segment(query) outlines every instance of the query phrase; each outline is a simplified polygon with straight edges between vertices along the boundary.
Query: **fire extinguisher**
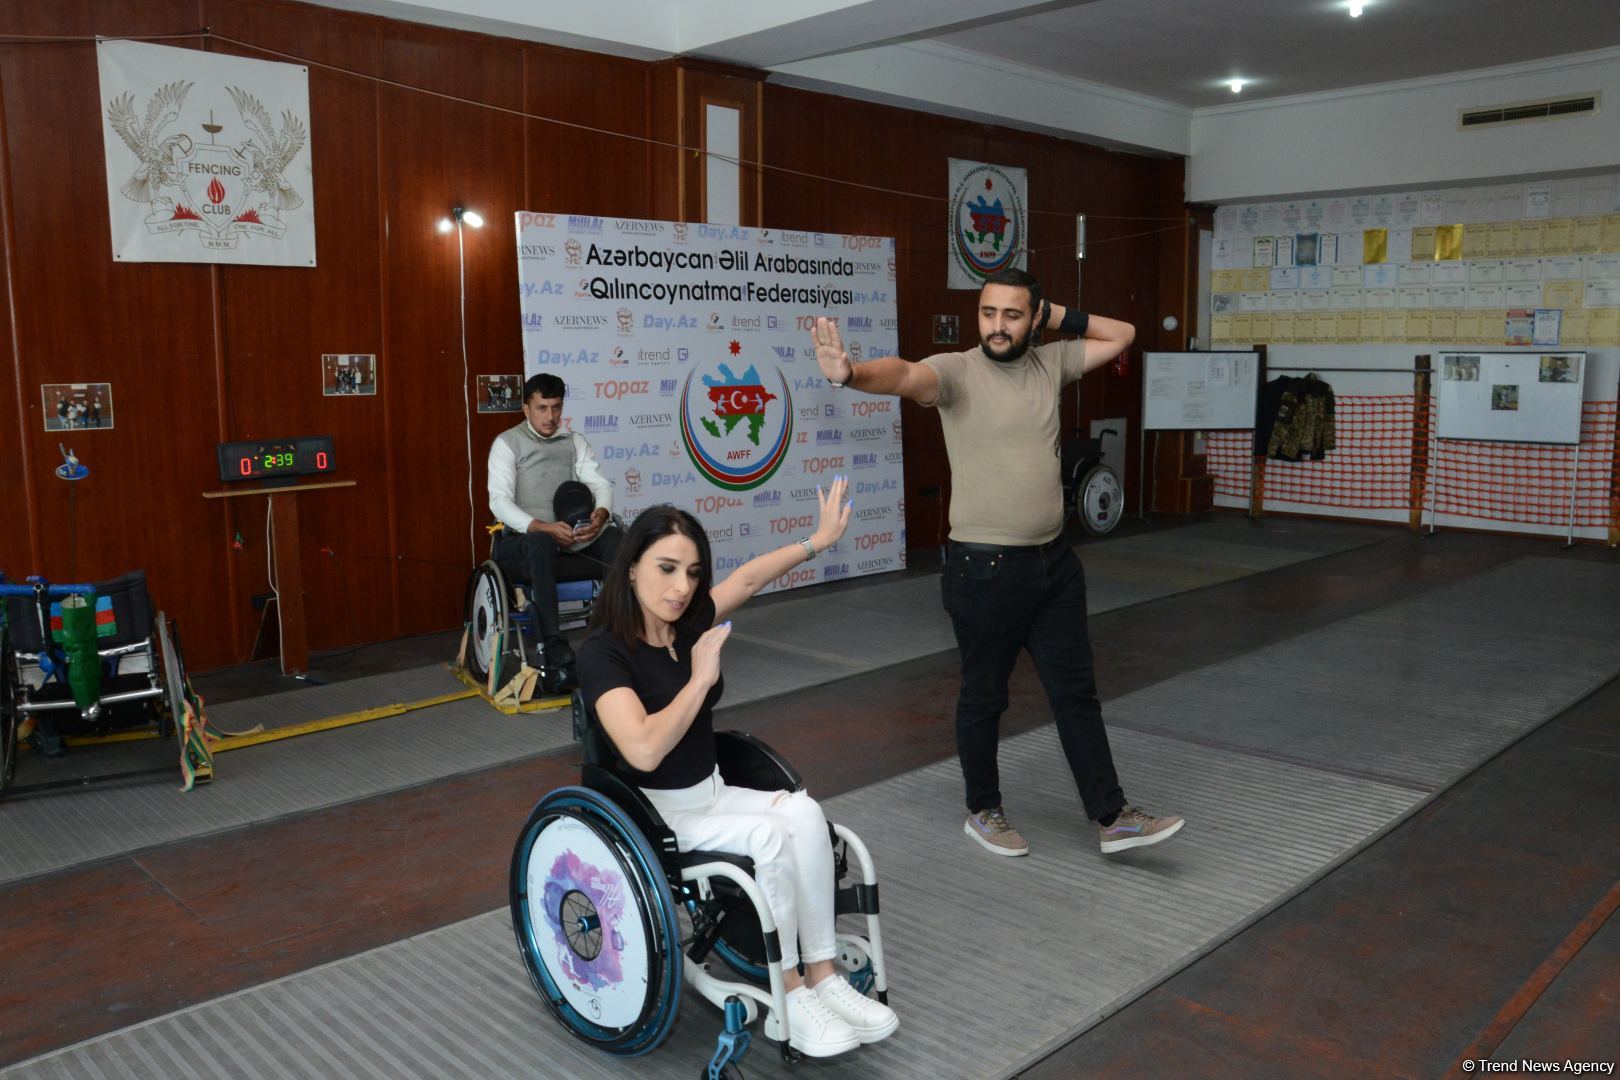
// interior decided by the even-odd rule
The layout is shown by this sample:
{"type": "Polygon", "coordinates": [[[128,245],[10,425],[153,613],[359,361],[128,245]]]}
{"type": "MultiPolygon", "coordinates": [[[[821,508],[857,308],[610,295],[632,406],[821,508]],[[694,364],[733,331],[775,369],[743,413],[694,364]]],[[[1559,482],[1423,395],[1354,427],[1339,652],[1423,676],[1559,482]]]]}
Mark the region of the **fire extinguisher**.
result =
{"type": "Polygon", "coordinates": [[[1113,371],[1116,376],[1123,377],[1128,376],[1130,369],[1129,353],[1128,350],[1119,355],[1112,363],[1113,371]]]}

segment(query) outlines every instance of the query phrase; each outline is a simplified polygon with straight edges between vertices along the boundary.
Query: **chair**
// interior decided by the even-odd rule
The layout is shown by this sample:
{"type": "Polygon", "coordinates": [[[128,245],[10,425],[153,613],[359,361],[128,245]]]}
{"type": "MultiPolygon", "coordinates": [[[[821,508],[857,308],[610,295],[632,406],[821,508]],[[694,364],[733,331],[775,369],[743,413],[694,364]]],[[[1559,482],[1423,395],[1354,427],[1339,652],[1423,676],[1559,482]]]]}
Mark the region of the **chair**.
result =
{"type": "MultiPolygon", "coordinates": [[[[469,674],[479,682],[499,688],[520,669],[526,654],[525,639],[533,640],[540,655],[542,683],[547,692],[557,692],[572,685],[572,671],[546,665],[537,619],[526,591],[527,570],[519,559],[495,559],[494,550],[502,525],[490,525],[490,556],[471,573],[464,596],[464,623],[468,634],[464,660],[469,674]]],[[[587,620],[600,587],[601,567],[572,567],[559,563],[557,585],[558,606],[565,616],[564,625],[580,625],[587,620]]]]}
{"type": "MultiPolygon", "coordinates": [[[[730,853],[679,849],[673,833],[641,790],[621,772],[623,762],[576,690],[573,699],[575,735],[585,747],[580,786],[556,789],[541,799],[520,831],[510,869],[509,898],[520,957],[536,990],[552,1013],[573,1035],[609,1053],[634,1057],[654,1050],[673,1028],[683,980],[723,1011],[723,1027],[703,1075],[711,1080],[741,1076],[737,1066],[752,1041],[747,1027],[766,1009],[763,1032],[790,1062],[799,1058],[788,1042],[780,946],[775,925],[748,858],[730,853]],[[738,978],[724,978],[709,970],[711,952],[738,978]]],[[[838,965],[857,989],[888,1001],[876,875],[869,852],[856,834],[842,825],[828,824],[835,862],[835,915],[865,917],[865,935],[838,932],[838,965]],[[853,863],[859,879],[846,884],[853,863]]],[[[766,744],[740,731],[716,732],[719,770],[726,783],[766,790],[801,790],[801,776],[766,744]]]]}

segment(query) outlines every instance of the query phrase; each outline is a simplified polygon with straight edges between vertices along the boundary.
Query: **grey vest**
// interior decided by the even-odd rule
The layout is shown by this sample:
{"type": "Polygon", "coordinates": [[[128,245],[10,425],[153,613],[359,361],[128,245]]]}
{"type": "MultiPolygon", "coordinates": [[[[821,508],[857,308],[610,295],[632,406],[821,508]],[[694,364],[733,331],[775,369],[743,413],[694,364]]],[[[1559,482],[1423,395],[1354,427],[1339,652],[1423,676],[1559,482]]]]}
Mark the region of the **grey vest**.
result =
{"type": "Polygon", "coordinates": [[[514,501],[527,515],[549,523],[555,520],[553,502],[556,489],[565,481],[576,478],[574,472],[575,446],[573,433],[562,431],[548,440],[538,437],[525,421],[498,436],[514,454],[516,473],[514,501]]]}

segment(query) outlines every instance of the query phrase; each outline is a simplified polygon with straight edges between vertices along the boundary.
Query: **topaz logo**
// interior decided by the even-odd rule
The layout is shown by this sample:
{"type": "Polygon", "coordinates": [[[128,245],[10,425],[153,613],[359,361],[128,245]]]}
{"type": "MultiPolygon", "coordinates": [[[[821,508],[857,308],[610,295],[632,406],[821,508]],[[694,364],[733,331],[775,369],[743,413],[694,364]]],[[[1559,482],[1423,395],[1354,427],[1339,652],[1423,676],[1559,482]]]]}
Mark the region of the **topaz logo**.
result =
{"type": "Polygon", "coordinates": [[[519,230],[532,227],[539,228],[554,228],[556,223],[556,215],[539,213],[521,212],[519,216],[519,230]]]}
{"type": "Polygon", "coordinates": [[[769,523],[769,530],[771,534],[777,535],[794,532],[814,527],[816,515],[808,514],[793,516],[783,516],[771,519],[769,523]]]}
{"type": "Polygon", "coordinates": [[[580,266],[583,254],[583,247],[577,240],[569,239],[564,244],[566,266],[575,267],[580,266]]]}
{"type": "Polygon", "coordinates": [[[857,399],[850,403],[851,415],[858,418],[893,412],[893,401],[889,399],[857,399]]]}
{"type": "Polygon", "coordinates": [[[745,505],[743,500],[724,495],[708,495],[699,497],[694,500],[694,512],[700,514],[710,514],[731,509],[740,508],[745,505]]]}
{"type": "MultiPolygon", "coordinates": [[[[796,329],[803,331],[811,331],[815,329],[816,316],[795,316],[796,329]]],[[[826,321],[836,328],[840,325],[840,318],[835,316],[826,316],[826,321]]],[[[814,355],[814,350],[812,346],[809,355],[814,355]]]]}
{"type": "Polygon", "coordinates": [[[814,568],[800,568],[792,570],[776,579],[774,584],[780,588],[786,589],[813,582],[817,576],[814,568]]]}
{"type": "Polygon", "coordinates": [[[864,250],[879,248],[882,244],[881,239],[876,237],[858,236],[850,236],[846,235],[841,238],[845,249],[857,252],[864,250]]]}
{"type": "Polygon", "coordinates": [[[845,468],[845,458],[842,454],[835,456],[817,456],[806,458],[802,464],[802,472],[806,475],[818,475],[845,468]]]}
{"type": "Polygon", "coordinates": [[[893,530],[878,533],[861,535],[855,538],[855,546],[858,551],[870,550],[879,546],[895,543],[895,534],[893,530]]]}
{"type": "Polygon", "coordinates": [[[648,391],[650,384],[648,380],[617,380],[594,383],[595,396],[599,398],[618,399],[633,396],[645,395],[648,391]]]}

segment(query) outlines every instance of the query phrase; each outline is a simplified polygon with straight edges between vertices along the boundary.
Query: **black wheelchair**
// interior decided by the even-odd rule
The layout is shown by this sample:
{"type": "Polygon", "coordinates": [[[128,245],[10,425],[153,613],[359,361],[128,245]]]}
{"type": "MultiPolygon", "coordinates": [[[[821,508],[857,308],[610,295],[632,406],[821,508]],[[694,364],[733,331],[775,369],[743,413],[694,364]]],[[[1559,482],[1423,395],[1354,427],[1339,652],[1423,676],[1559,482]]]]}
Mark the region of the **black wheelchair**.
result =
{"type": "Polygon", "coordinates": [[[1102,435],[1118,435],[1115,429],[1104,429],[1097,438],[1087,437],[1077,431],[1060,447],[1060,456],[1065,516],[1074,515],[1087,533],[1096,536],[1106,535],[1116,527],[1124,511],[1124,493],[1117,475],[1102,460],[1102,435]]]}
{"type": "MultiPolygon", "coordinates": [[[[635,1056],[651,1052],[666,1038],[676,1019],[683,979],[723,1011],[716,1051],[701,1073],[705,1080],[741,1078],[739,1063],[750,1045],[749,1025],[766,1009],[763,1033],[790,1063],[801,1056],[789,1046],[780,947],[774,922],[747,857],[721,852],[678,849],[673,833],[644,794],[620,772],[616,750],[576,691],[573,698],[574,732],[585,748],[580,785],[554,790],[539,801],[519,834],[510,869],[510,909],[520,957],[532,983],[547,1007],[574,1036],[612,1055],[635,1056]],[[711,955],[723,962],[736,979],[723,978],[709,969],[711,955]]],[[[865,918],[865,935],[839,933],[836,964],[856,989],[888,1002],[876,878],[870,853],[853,830],[829,823],[835,863],[835,914],[865,918]]],[[[719,771],[728,784],[770,791],[803,789],[801,775],[763,742],[740,731],[716,732],[719,771]]]]}
{"type": "MultiPolygon", "coordinates": [[[[495,558],[494,549],[500,526],[490,526],[490,557],[476,568],[468,580],[464,596],[464,623],[466,631],[464,662],[470,677],[496,691],[520,671],[527,654],[525,640],[534,642],[534,654],[539,658],[540,686],[546,694],[557,694],[574,685],[571,663],[554,663],[545,656],[538,621],[527,593],[527,571],[520,560],[495,558]]],[[[557,573],[557,598],[567,621],[588,619],[605,568],[560,558],[557,573]]]]}
{"type": "MultiPolygon", "coordinates": [[[[176,627],[161,611],[153,612],[143,571],[136,571],[108,581],[84,585],[51,585],[38,577],[13,585],[0,576],[0,728],[0,792],[14,780],[19,749],[24,740],[49,757],[65,753],[67,739],[76,736],[105,736],[154,727],[158,738],[176,740],[184,789],[212,779],[212,758],[207,746],[201,702],[188,683],[176,627]],[[83,603],[93,611],[96,634],[93,654],[73,659],[61,640],[62,604],[83,603]],[[89,690],[75,674],[73,664],[94,663],[96,676],[89,690]]],[[[15,788],[19,792],[123,779],[169,771],[169,766],[59,780],[15,788]]]]}

